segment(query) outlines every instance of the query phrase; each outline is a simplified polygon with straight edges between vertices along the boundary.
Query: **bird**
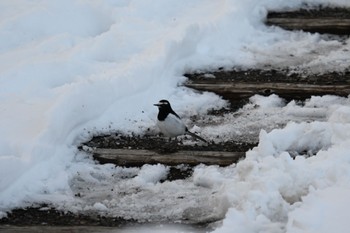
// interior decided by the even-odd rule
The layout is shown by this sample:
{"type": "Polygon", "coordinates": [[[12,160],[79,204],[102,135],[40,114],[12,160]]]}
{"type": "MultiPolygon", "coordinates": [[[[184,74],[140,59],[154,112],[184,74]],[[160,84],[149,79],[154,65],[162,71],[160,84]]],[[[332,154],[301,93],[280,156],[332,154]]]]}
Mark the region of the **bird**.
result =
{"type": "Polygon", "coordinates": [[[187,134],[206,143],[208,143],[206,140],[199,136],[194,133],[190,132],[179,116],[172,108],[168,100],[163,99],[159,101],[159,103],[153,105],[157,106],[159,110],[157,118],[157,124],[161,132],[170,139],[173,137],[177,137],[178,136],[187,134]]]}

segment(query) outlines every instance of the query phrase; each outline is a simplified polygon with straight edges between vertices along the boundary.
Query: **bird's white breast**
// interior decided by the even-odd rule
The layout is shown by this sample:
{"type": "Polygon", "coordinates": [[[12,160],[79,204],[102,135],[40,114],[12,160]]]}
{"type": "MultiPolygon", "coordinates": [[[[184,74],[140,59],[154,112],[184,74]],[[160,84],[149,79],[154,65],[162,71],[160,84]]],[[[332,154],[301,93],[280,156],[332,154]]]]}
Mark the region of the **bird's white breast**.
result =
{"type": "Polygon", "coordinates": [[[172,114],[169,114],[165,119],[164,121],[160,121],[158,120],[157,124],[163,134],[168,137],[174,137],[185,134],[186,130],[186,126],[184,124],[181,119],[172,114]]]}

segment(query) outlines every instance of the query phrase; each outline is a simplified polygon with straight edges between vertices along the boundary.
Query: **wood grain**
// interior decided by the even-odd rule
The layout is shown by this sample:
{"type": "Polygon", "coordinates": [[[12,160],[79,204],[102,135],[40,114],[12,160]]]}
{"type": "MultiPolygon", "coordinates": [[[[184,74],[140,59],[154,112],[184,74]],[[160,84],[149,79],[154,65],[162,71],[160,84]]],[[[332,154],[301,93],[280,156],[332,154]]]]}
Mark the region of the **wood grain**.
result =
{"type": "Polygon", "coordinates": [[[279,17],[275,17],[271,16],[266,19],[266,24],[271,26],[272,25],[278,26],[288,30],[301,30],[309,32],[327,33],[331,34],[346,35],[350,35],[350,19],[325,17],[325,18],[320,17],[310,18],[296,18],[288,17],[290,18],[279,17]]]}
{"type": "Polygon", "coordinates": [[[172,166],[183,164],[194,166],[201,164],[211,165],[228,166],[237,161],[245,156],[245,152],[234,152],[212,151],[179,151],[172,153],[167,154],[163,154],[153,151],[148,150],[118,149],[96,148],[91,151],[94,158],[102,164],[107,163],[112,163],[121,166],[131,167],[134,166],[139,167],[145,164],[158,164],[158,163],[167,165],[172,166]]]}
{"type": "Polygon", "coordinates": [[[323,85],[309,84],[287,83],[239,83],[231,81],[226,81],[218,80],[212,79],[214,80],[205,80],[191,81],[185,84],[187,87],[202,91],[206,91],[213,92],[223,97],[228,100],[235,101],[248,98],[256,94],[265,95],[276,94],[283,98],[288,100],[295,99],[297,100],[310,98],[312,96],[323,95],[330,94],[328,95],[348,96],[350,93],[350,85],[343,84],[341,85],[323,85]]]}

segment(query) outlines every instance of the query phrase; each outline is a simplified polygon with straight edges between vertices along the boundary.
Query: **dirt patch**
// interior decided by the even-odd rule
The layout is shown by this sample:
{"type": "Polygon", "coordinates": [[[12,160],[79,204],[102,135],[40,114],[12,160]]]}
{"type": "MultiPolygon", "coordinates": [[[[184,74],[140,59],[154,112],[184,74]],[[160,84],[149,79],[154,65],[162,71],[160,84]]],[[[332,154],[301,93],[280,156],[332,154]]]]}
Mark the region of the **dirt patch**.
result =
{"type": "Polygon", "coordinates": [[[125,136],[121,134],[115,134],[113,135],[108,135],[96,136],[88,142],[84,143],[85,146],[92,147],[102,148],[121,149],[142,149],[155,151],[159,153],[169,153],[176,152],[181,150],[190,151],[231,151],[244,152],[256,146],[256,144],[236,141],[232,141],[217,143],[212,142],[208,144],[199,143],[197,144],[186,145],[183,140],[174,140],[168,141],[168,139],[161,136],[125,136]]]}
{"type": "Polygon", "coordinates": [[[313,33],[327,34],[347,36],[350,34],[350,8],[333,8],[313,7],[309,7],[305,4],[305,8],[295,11],[273,12],[269,12],[266,18],[265,23],[270,26],[278,26],[287,30],[301,30],[313,33]]]}
{"type": "Polygon", "coordinates": [[[49,226],[110,226],[108,227],[117,226],[121,226],[131,222],[118,218],[108,218],[101,216],[88,216],[84,215],[74,214],[70,212],[62,212],[50,207],[44,205],[39,207],[30,207],[23,209],[16,209],[7,214],[9,215],[5,218],[0,219],[0,225],[30,226],[37,225],[44,226],[48,225],[49,226]]]}
{"type": "Polygon", "coordinates": [[[291,83],[312,84],[325,85],[346,84],[350,84],[350,70],[347,70],[341,73],[337,72],[333,72],[322,74],[309,74],[311,73],[297,71],[285,69],[270,69],[269,70],[267,66],[266,69],[261,69],[239,70],[238,69],[226,70],[220,67],[217,71],[189,73],[184,75],[191,81],[213,80],[214,79],[220,81],[233,81],[247,83],[291,83]]]}
{"type": "Polygon", "coordinates": [[[275,12],[269,12],[267,17],[280,17],[287,18],[291,17],[296,18],[294,17],[301,18],[311,18],[320,17],[325,18],[329,17],[343,19],[350,19],[350,8],[343,8],[337,7],[333,8],[320,6],[318,7],[310,7],[306,5],[301,9],[297,11],[275,12]]]}

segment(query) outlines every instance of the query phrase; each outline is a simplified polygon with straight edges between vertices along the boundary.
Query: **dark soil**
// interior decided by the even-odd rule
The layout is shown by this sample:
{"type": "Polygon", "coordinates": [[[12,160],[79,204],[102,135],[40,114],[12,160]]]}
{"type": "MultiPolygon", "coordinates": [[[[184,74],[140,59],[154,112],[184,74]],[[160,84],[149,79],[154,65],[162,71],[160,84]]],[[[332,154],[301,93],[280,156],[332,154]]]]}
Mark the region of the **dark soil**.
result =
{"type": "Polygon", "coordinates": [[[265,23],[270,26],[278,26],[287,30],[301,30],[313,33],[318,33],[323,34],[345,36],[349,36],[350,34],[349,22],[350,16],[350,8],[341,8],[317,7],[305,5],[304,8],[297,11],[269,12],[266,18],[265,23]]]}
{"type": "Polygon", "coordinates": [[[243,70],[234,69],[230,70],[224,70],[221,68],[215,71],[205,72],[201,72],[186,74],[184,75],[191,81],[203,80],[212,79],[218,80],[233,81],[247,83],[258,83],[262,82],[273,83],[291,83],[312,84],[325,85],[346,84],[350,84],[350,69],[345,71],[342,73],[332,72],[324,74],[312,74],[297,72],[291,70],[283,69],[279,70],[275,69],[270,69],[267,68],[258,70],[257,69],[243,70]]]}
{"type": "Polygon", "coordinates": [[[131,222],[118,218],[108,218],[100,216],[92,216],[80,215],[74,214],[70,212],[62,212],[50,207],[44,206],[38,207],[29,207],[25,209],[16,209],[9,213],[8,212],[8,217],[0,219],[0,225],[30,226],[36,225],[41,226],[110,226],[108,227],[117,226],[121,226],[131,222]]]}
{"type": "Polygon", "coordinates": [[[311,18],[320,17],[325,18],[329,17],[343,19],[350,19],[350,9],[348,8],[342,8],[336,7],[334,8],[318,6],[320,7],[310,7],[306,5],[305,6],[304,8],[297,11],[277,12],[269,12],[267,17],[278,17],[287,18],[291,17],[296,18],[294,17],[301,18],[311,18]]]}
{"type": "MultiPolygon", "coordinates": [[[[182,150],[193,151],[231,151],[244,152],[256,146],[256,144],[254,144],[243,142],[233,141],[218,143],[211,143],[203,145],[202,143],[193,145],[184,145],[182,141],[173,139],[172,141],[168,141],[168,139],[160,136],[138,136],[132,137],[119,134],[115,135],[110,135],[96,136],[88,142],[84,143],[85,146],[92,147],[102,148],[121,149],[143,149],[156,151],[159,153],[170,153],[182,150]]],[[[189,140],[192,137],[188,136],[189,140]]]]}

